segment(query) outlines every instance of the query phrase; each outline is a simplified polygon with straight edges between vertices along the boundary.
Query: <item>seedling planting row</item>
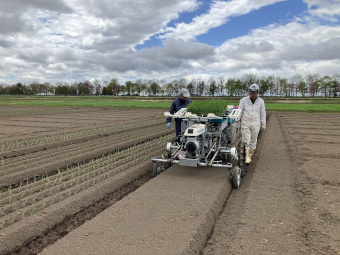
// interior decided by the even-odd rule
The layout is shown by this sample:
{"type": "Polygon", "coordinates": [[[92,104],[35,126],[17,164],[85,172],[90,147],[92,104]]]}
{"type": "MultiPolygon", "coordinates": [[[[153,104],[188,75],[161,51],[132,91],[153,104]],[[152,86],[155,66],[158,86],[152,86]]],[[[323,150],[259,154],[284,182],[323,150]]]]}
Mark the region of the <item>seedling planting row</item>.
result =
{"type": "Polygon", "coordinates": [[[88,163],[80,163],[69,167],[63,172],[57,169],[57,173],[51,176],[45,175],[42,176],[38,182],[35,178],[32,182],[27,181],[18,187],[14,189],[10,186],[6,192],[0,192],[0,229],[4,229],[9,226],[37,212],[45,209],[63,200],[87,189],[92,186],[97,185],[108,178],[118,174],[134,166],[145,163],[149,163],[151,157],[164,151],[164,144],[171,139],[171,135],[167,135],[157,139],[134,145],[126,149],[111,153],[92,160],[88,163]]]}

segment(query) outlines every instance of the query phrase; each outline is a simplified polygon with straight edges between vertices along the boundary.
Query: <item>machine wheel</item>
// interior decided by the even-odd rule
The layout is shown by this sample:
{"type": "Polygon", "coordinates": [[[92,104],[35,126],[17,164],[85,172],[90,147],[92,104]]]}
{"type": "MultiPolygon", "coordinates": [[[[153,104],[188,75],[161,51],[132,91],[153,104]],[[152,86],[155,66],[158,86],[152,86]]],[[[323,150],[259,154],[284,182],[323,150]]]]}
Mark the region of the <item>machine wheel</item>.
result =
{"type": "Polygon", "coordinates": [[[243,177],[245,175],[246,171],[245,154],[245,147],[243,143],[240,145],[239,162],[239,167],[241,170],[241,177],[243,177]]]}
{"type": "Polygon", "coordinates": [[[165,168],[164,163],[154,163],[153,168],[153,177],[155,177],[163,171],[165,170],[165,168]]]}
{"type": "Polygon", "coordinates": [[[232,184],[233,188],[237,189],[240,185],[241,181],[241,170],[238,166],[234,167],[231,171],[232,179],[232,184]]]}

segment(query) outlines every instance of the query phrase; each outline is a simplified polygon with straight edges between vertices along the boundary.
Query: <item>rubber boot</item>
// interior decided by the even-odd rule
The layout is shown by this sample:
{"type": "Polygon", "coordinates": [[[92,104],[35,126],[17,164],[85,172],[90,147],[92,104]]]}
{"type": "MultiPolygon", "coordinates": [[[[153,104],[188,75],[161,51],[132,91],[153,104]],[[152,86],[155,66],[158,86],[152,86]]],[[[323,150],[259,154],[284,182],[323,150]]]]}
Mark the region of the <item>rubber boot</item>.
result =
{"type": "Polygon", "coordinates": [[[250,164],[251,160],[250,154],[250,150],[248,148],[246,151],[246,158],[245,162],[246,164],[250,164]]]}
{"type": "Polygon", "coordinates": [[[249,149],[249,154],[251,159],[254,154],[254,149],[249,149]]]}

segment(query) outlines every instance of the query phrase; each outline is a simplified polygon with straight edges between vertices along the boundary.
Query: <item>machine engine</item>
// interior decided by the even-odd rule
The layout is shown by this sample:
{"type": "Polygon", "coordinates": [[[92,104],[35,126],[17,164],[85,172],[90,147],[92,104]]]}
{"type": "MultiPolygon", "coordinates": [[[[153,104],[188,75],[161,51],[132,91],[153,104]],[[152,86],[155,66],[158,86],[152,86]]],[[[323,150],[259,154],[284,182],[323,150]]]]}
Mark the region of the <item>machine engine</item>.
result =
{"type": "Polygon", "coordinates": [[[184,147],[186,151],[186,157],[189,158],[193,159],[198,158],[201,156],[203,147],[203,136],[205,132],[205,125],[203,124],[195,124],[186,129],[186,130],[184,134],[184,140],[183,138],[184,146],[184,147]]]}

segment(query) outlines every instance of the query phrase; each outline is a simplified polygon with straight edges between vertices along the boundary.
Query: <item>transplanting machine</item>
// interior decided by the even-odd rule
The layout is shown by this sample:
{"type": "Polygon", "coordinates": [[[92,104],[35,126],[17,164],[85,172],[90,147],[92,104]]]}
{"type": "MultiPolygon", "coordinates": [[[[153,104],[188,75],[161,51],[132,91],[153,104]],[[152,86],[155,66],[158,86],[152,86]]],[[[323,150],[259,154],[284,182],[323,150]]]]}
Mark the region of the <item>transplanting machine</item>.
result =
{"type": "Polygon", "coordinates": [[[240,186],[241,177],[245,175],[245,151],[244,146],[240,143],[238,150],[236,147],[237,140],[240,140],[240,123],[242,113],[240,109],[236,109],[232,106],[228,105],[223,115],[217,116],[211,113],[201,116],[187,112],[187,108],[183,108],[174,114],[167,112],[163,113],[167,117],[178,118],[182,118],[181,131],[181,135],[173,143],[169,143],[165,146],[169,157],[160,159],[154,158],[150,159],[154,162],[153,173],[155,177],[157,175],[173,164],[178,164],[182,166],[195,167],[216,167],[225,168],[230,171],[230,176],[234,189],[240,186]]]}

